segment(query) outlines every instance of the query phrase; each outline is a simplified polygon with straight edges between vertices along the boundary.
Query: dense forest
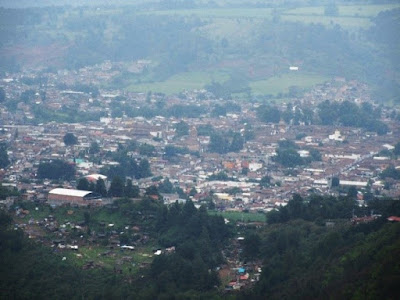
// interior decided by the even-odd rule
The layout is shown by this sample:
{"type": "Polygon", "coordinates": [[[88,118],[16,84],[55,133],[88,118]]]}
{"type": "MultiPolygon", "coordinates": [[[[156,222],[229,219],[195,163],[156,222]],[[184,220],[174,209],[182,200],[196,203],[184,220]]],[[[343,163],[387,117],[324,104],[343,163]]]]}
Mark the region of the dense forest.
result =
{"type": "Polygon", "coordinates": [[[385,219],[391,215],[400,215],[399,201],[383,200],[371,202],[368,208],[381,215],[375,221],[350,226],[340,221],[350,216],[352,210],[363,216],[365,212],[360,211],[349,198],[325,198],[318,196],[314,196],[309,199],[303,199],[296,194],[287,206],[269,216],[268,223],[275,224],[257,233],[258,239],[252,239],[253,243],[247,246],[252,248],[246,251],[252,259],[257,258],[262,259],[264,263],[263,271],[260,280],[252,291],[246,291],[238,299],[280,299],[284,298],[309,299],[393,299],[399,291],[397,283],[400,279],[398,271],[399,265],[393,258],[399,255],[400,243],[399,245],[400,223],[391,224],[385,219]],[[329,221],[329,226],[325,225],[325,220],[329,221]]]}

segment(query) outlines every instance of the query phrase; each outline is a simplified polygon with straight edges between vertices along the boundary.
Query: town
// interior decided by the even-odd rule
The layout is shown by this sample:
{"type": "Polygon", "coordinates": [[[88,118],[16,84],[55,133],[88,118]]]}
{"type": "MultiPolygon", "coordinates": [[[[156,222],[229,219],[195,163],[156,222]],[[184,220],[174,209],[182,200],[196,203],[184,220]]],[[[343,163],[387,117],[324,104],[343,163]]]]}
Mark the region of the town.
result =
{"type": "MultiPolygon", "coordinates": [[[[259,113],[264,103],[235,100],[216,99],[208,90],[183,91],[179,94],[169,96],[158,93],[139,93],[93,88],[100,85],[105,86],[121,72],[121,65],[107,61],[100,65],[83,68],[78,71],[62,71],[51,73],[29,71],[7,75],[0,81],[7,100],[1,104],[1,141],[6,143],[10,165],[1,171],[2,185],[22,191],[25,200],[47,201],[49,192],[56,187],[75,189],[81,177],[93,181],[101,177],[109,189],[112,179],[107,177],[119,163],[112,154],[124,149],[127,156],[139,162],[145,160],[150,164],[151,172],[143,176],[121,174],[124,180],[128,177],[143,195],[150,186],[164,186],[165,181],[173,187],[160,190],[163,202],[167,204],[190,199],[198,205],[211,203],[221,210],[260,212],[267,212],[287,203],[294,193],[305,196],[313,193],[337,195],[354,188],[360,205],[364,205],[369,196],[399,197],[400,185],[398,180],[379,176],[389,167],[400,169],[400,162],[391,154],[400,136],[400,124],[393,116],[399,115],[395,108],[379,105],[372,101],[367,86],[356,81],[347,81],[343,78],[336,78],[301,95],[275,102],[272,107],[283,116],[270,122],[263,120],[259,113]],[[363,128],[347,127],[339,123],[331,125],[316,124],[295,116],[312,107],[311,113],[317,116],[318,106],[325,101],[363,105],[378,112],[388,129],[386,135],[363,128]],[[60,159],[76,167],[76,174],[67,181],[38,178],[39,163],[60,159]],[[283,147],[292,147],[300,163],[289,164],[275,159],[283,147]],[[65,145],[63,138],[68,134],[77,140],[71,145],[65,145]],[[294,117],[285,119],[288,112],[294,117]],[[74,120],[65,120],[67,114],[74,120]]],[[[141,72],[146,65],[146,61],[138,61],[125,66],[133,72],[141,72]]]]}

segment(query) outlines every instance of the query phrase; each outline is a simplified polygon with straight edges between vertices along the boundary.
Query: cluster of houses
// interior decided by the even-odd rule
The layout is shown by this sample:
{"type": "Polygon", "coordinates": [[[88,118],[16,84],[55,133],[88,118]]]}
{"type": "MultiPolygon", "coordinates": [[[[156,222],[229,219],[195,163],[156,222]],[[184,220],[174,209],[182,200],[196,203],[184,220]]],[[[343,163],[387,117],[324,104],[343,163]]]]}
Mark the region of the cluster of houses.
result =
{"type": "MultiPolygon", "coordinates": [[[[333,176],[339,178],[341,186],[354,186],[360,192],[358,198],[362,205],[364,192],[395,197],[400,195],[400,182],[395,180],[383,181],[378,175],[390,165],[400,169],[400,161],[393,156],[382,155],[384,149],[391,151],[399,140],[400,123],[388,118],[390,111],[383,106],[383,120],[390,128],[390,133],[382,136],[362,129],[338,126],[300,125],[264,123],[257,118],[256,111],[260,104],[236,101],[226,102],[222,99],[204,98],[205,91],[193,91],[171,96],[163,96],[164,110],[173,105],[192,105],[212,108],[217,104],[234,104],[240,106],[242,110],[215,117],[208,112],[195,118],[156,116],[151,118],[137,117],[113,117],[111,113],[116,97],[123,96],[122,104],[133,103],[139,108],[157,103],[159,95],[103,90],[96,97],[90,93],[64,90],[59,86],[80,83],[108,82],[114,75],[114,67],[109,61],[95,68],[85,68],[74,73],[68,72],[48,73],[45,84],[30,85],[24,84],[22,78],[27,76],[38,77],[34,72],[13,74],[0,80],[0,85],[5,91],[8,102],[17,100],[15,113],[4,104],[0,104],[0,140],[7,143],[11,165],[0,171],[0,179],[4,186],[15,187],[22,191],[24,199],[48,201],[53,204],[65,202],[80,204],[101,202],[94,193],[74,191],[78,178],[100,173],[101,168],[119,164],[104,155],[132,142],[150,145],[154,151],[146,156],[150,163],[153,177],[132,181],[143,191],[151,185],[158,185],[167,177],[173,185],[187,193],[193,201],[199,203],[211,197],[218,207],[231,210],[268,211],[287,203],[294,192],[305,196],[311,193],[336,193],[331,184],[333,176]],[[209,152],[210,136],[199,135],[198,126],[209,125],[218,133],[237,132],[244,134],[249,123],[254,131],[254,139],[246,141],[242,150],[223,154],[209,152]],[[56,110],[62,107],[74,107],[81,112],[101,111],[105,115],[98,120],[75,123],[61,123],[51,122],[36,124],[30,122],[35,107],[56,110]],[[299,166],[289,170],[275,162],[279,140],[294,140],[301,157],[309,157],[311,147],[321,152],[322,161],[314,161],[305,166],[299,166]],[[40,162],[61,159],[75,165],[77,172],[75,180],[63,183],[37,179],[37,168],[40,162]],[[34,101],[29,103],[17,102],[19,95],[30,88],[36,90],[34,101]],[[189,150],[172,158],[164,156],[167,145],[189,150]],[[64,145],[63,136],[67,133],[73,133],[79,141],[75,146],[64,145]],[[189,127],[188,135],[177,135],[175,125],[183,120],[189,127]],[[209,180],[210,176],[225,172],[229,180],[209,180]],[[269,186],[260,186],[260,180],[267,175],[271,180],[269,186]],[[98,144],[99,152],[91,153],[92,143],[98,144]]],[[[366,86],[357,82],[337,78],[333,82],[318,86],[302,98],[292,100],[299,104],[314,107],[323,100],[363,102],[370,101],[366,86]]],[[[164,194],[164,202],[186,201],[176,193],[164,194]]],[[[139,72],[149,62],[138,62],[131,67],[139,72]]],[[[144,155],[135,150],[128,153],[131,157],[140,158],[144,155]]],[[[278,104],[285,111],[286,103],[278,104]]]]}

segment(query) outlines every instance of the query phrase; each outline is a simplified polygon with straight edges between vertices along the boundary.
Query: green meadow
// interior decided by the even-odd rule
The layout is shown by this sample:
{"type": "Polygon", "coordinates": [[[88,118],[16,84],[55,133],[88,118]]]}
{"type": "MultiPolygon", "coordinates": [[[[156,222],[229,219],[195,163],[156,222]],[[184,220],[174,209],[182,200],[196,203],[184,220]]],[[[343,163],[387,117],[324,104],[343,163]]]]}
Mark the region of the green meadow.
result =
{"type": "Polygon", "coordinates": [[[150,91],[157,92],[161,92],[166,94],[170,94],[182,92],[183,90],[187,90],[202,89],[207,84],[211,83],[212,81],[219,82],[223,82],[229,79],[229,74],[222,72],[186,72],[184,73],[180,73],[171,77],[164,81],[158,82],[138,83],[134,83],[128,86],[127,90],[135,92],[146,92],[150,91]]]}
{"type": "Polygon", "coordinates": [[[296,72],[284,74],[279,76],[272,77],[268,79],[251,82],[250,85],[253,93],[257,95],[265,95],[267,94],[276,95],[280,93],[289,93],[289,86],[297,86],[303,89],[308,89],[318,84],[324,83],[330,79],[327,77],[315,74],[304,74],[299,71],[294,71],[296,72]]]}

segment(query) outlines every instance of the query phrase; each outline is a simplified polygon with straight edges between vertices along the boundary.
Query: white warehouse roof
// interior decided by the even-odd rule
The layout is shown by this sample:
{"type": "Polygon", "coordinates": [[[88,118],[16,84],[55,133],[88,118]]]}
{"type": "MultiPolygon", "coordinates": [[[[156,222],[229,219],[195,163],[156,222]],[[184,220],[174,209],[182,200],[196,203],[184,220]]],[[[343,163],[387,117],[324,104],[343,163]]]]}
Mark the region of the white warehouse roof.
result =
{"type": "Polygon", "coordinates": [[[68,196],[83,197],[91,193],[93,193],[92,191],[78,190],[74,189],[56,188],[50,191],[49,190],[49,194],[59,195],[68,196]]]}

